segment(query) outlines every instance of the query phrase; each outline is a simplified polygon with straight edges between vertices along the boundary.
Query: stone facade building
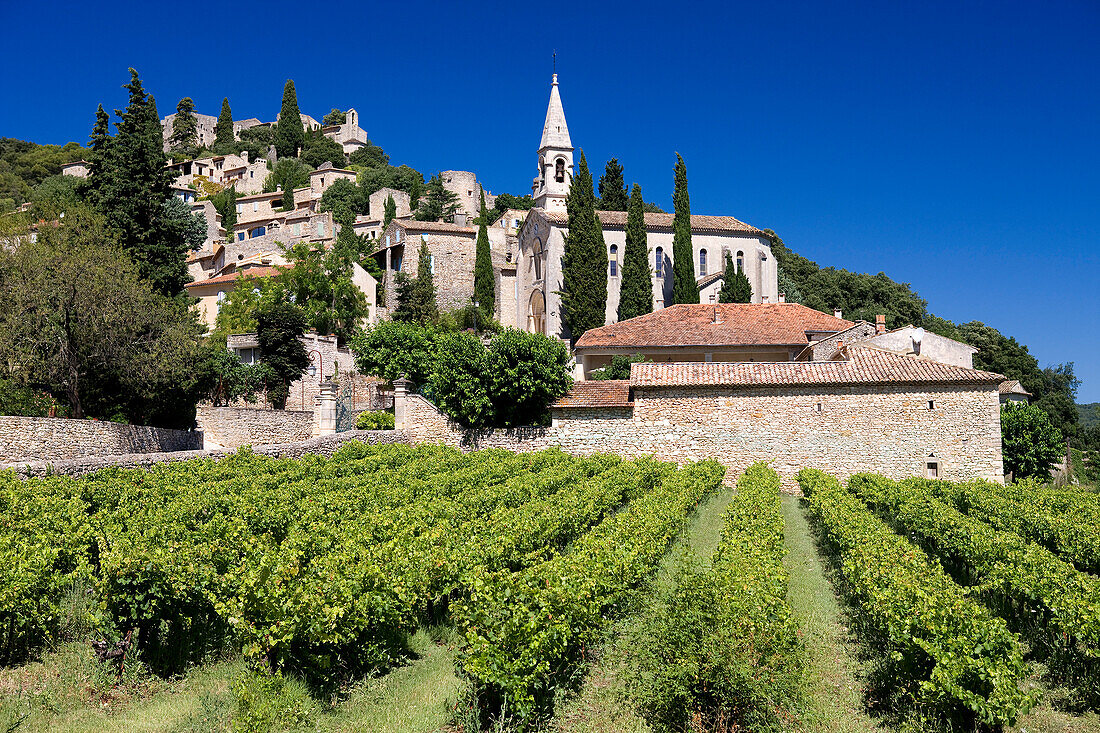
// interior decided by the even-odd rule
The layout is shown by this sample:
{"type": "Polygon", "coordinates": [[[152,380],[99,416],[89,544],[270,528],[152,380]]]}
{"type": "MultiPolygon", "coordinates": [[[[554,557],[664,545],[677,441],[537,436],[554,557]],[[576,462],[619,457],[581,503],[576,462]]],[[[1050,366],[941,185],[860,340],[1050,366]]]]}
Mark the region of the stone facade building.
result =
{"type": "MultiPolygon", "coordinates": [[[[473,172],[467,171],[447,170],[440,173],[444,189],[449,191],[457,196],[458,211],[465,214],[467,221],[471,221],[480,215],[480,195],[481,185],[473,172]]],[[[491,209],[495,202],[495,197],[487,189],[485,193],[486,207],[491,209]]]]}
{"type": "Polygon", "coordinates": [[[345,154],[349,155],[360,148],[365,147],[368,142],[367,132],[358,126],[358,112],[353,108],[347,110],[344,123],[322,127],[322,134],[332,139],[341,145],[345,154]]]}

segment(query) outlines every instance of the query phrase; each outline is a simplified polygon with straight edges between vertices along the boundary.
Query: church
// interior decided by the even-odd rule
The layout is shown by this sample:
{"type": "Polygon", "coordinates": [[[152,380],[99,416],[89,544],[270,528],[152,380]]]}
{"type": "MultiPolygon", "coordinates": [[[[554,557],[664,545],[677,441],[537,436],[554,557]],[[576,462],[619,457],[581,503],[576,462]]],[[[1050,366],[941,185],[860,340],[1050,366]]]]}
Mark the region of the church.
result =
{"type": "MultiPolygon", "coordinates": [[[[568,327],[562,323],[559,294],[562,287],[561,265],[567,228],[566,201],[573,175],[573,147],[569,133],[556,74],[554,74],[538,155],[538,171],[532,189],[535,206],[527,215],[518,234],[515,282],[517,328],[568,339],[568,327]]],[[[779,299],[776,261],[771,252],[771,241],[766,233],[731,216],[692,215],[691,219],[693,262],[703,304],[717,300],[727,252],[752,285],[754,303],[776,303],[779,299]]],[[[659,310],[671,301],[673,282],[672,213],[645,213],[654,309],[659,310]]],[[[598,211],[608,253],[608,294],[605,323],[615,323],[619,297],[621,265],[625,244],[626,212],[598,211]]]]}

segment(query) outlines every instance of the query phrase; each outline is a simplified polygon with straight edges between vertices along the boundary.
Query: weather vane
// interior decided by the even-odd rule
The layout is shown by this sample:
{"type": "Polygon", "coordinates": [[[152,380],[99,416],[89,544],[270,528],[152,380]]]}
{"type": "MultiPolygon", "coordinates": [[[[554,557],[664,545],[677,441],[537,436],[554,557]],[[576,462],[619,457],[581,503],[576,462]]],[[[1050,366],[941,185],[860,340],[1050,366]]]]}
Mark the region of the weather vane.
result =
{"type": "Polygon", "coordinates": [[[553,73],[557,74],[556,73],[556,49],[554,49],[552,53],[553,65],[553,73]]]}

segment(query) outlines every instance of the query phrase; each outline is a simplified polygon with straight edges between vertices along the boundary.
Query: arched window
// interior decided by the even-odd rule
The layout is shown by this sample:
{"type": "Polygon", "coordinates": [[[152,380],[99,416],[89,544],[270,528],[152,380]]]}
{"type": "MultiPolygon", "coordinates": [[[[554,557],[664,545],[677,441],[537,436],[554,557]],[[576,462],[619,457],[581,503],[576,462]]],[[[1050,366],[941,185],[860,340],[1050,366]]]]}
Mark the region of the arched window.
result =
{"type": "Polygon", "coordinates": [[[610,275],[614,277],[618,276],[618,267],[617,256],[618,250],[617,245],[610,245],[609,267],[610,269],[610,275]]]}
{"type": "Polygon", "coordinates": [[[659,278],[663,278],[663,266],[664,256],[662,247],[657,247],[655,253],[655,277],[659,278]]]}
{"type": "Polygon", "coordinates": [[[565,183],[565,162],[563,158],[557,158],[555,162],[555,181],[559,183],[565,183]]]}
{"type": "Polygon", "coordinates": [[[707,274],[707,249],[701,249],[699,253],[699,276],[701,277],[707,274]]]}
{"type": "Polygon", "coordinates": [[[528,331],[534,333],[539,333],[545,335],[546,324],[545,321],[545,300],[541,291],[535,290],[532,294],[529,301],[528,318],[528,331]]]}
{"type": "Polygon", "coordinates": [[[739,272],[744,272],[744,255],[743,251],[738,251],[736,257],[736,270],[739,272]]]}
{"type": "Polygon", "coordinates": [[[535,239],[532,246],[531,262],[534,281],[542,280],[543,275],[543,263],[544,255],[543,246],[541,240],[535,239]]]}

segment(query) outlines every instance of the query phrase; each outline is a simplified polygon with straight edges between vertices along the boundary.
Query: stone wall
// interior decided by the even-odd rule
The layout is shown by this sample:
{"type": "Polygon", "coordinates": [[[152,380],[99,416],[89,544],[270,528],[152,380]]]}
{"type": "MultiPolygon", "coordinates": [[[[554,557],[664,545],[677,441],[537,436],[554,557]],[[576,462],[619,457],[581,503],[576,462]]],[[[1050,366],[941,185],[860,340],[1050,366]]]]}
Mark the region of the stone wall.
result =
{"type": "MultiPolygon", "coordinates": [[[[215,459],[222,458],[234,452],[227,450],[189,450],[175,452],[113,455],[54,461],[41,461],[0,464],[0,470],[14,469],[17,475],[25,478],[52,475],[80,476],[108,467],[148,469],[156,464],[200,459],[215,459]]],[[[294,443],[252,446],[253,453],[280,458],[299,458],[305,454],[330,455],[346,442],[356,440],[369,444],[383,444],[408,443],[407,436],[397,431],[360,431],[354,430],[294,443]]]]}
{"type": "MultiPolygon", "coordinates": [[[[247,445],[292,443],[310,438],[314,427],[314,411],[260,409],[256,408],[200,406],[197,411],[196,421],[203,433],[202,447],[209,449],[225,448],[232,449],[247,445]]],[[[114,451],[120,453],[129,451],[114,451]]]]}
{"type": "Polygon", "coordinates": [[[56,460],[124,453],[146,453],[195,449],[202,447],[203,438],[200,432],[167,429],[90,420],[5,416],[0,416],[0,463],[28,459],[56,460]]]}
{"type": "Polygon", "coordinates": [[[728,467],[730,481],[755,461],[768,460],[781,476],[785,489],[796,489],[795,476],[802,467],[817,467],[844,480],[857,472],[875,472],[897,479],[926,474],[927,462],[937,463],[940,478],[1003,480],[998,396],[995,387],[923,386],[919,388],[874,386],[798,387],[739,389],[716,387],[634,389],[634,407],[554,410],[552,427],[540,429],[464,431],[420,395],[405,396],[404,420],[397,426],[406,430],[412,443],[439,442],[467,449],[497,447],[523,452],[557,446],[570,453],[580,455],[604,451],[629,456],[650,454],[680,463],[711,458],[728,467]]]}

